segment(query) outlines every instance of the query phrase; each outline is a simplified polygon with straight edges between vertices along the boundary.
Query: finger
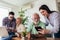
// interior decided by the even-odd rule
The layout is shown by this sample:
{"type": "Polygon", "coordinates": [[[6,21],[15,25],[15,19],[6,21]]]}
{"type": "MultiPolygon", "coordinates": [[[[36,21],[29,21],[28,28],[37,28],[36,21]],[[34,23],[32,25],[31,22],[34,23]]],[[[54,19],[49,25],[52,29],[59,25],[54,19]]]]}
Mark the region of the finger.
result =
{"type": "Polygon", "coordinates": [[[39,29],[37,30],[41,30],[43,29],[39,29]]]}
{"type": "Polygon", "coordinates": [[[38,31],[38,33],[43,33],[39,31],[38,31]]]}

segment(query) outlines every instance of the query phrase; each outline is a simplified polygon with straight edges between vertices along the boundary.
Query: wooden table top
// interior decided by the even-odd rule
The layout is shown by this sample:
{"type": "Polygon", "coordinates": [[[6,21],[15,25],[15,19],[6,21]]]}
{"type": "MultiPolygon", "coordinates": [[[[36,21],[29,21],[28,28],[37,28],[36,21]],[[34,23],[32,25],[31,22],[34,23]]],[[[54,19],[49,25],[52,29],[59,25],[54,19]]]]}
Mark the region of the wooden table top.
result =
{"type": "MultiPolygon", "coordinates": [[[[37,38],[39,39],[35,38],[37,39],[31,39],[34,40],[60,40],[60,38],[37,38]]],[[[11,40],[21,40],[21,38],[17,37],[15,37],[11,40]]]]}
{"type": "Polygon", "coordinates": [[[20,40],[22,39],[18,37],[14,37],[14,38],[11,39],[13,40],[20,40]]]}
{"type": "MultiPolygon", "coordinates": [[[[46,38],[33,38],[35,39],[30,39],[33,40],[46,40],[46,38]]],[[[14,38],[11,39],[13,40],[20,40],[22,39],[18,37],[14,37],[14,38]]],[[[27,38],[26,40],[28,40],[27,38]]]]}

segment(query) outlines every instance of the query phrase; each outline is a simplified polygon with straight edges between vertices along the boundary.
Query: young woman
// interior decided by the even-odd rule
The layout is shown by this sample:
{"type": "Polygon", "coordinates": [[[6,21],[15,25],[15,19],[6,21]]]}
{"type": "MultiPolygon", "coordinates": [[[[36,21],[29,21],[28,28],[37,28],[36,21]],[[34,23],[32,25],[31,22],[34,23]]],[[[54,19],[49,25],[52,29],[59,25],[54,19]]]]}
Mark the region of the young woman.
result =
{"type": "Polygon", "coordinates": [[[39,9],[40,13],[45,17],[46,21],[46,29],[40,31],[42,32],[39,33],[46,34],[53,34],[53,32],[55,37],[60,38],[60,14],[59,13],[55,11],[51,11],[48,7],[47,5],[42,5],[39,9]]]}

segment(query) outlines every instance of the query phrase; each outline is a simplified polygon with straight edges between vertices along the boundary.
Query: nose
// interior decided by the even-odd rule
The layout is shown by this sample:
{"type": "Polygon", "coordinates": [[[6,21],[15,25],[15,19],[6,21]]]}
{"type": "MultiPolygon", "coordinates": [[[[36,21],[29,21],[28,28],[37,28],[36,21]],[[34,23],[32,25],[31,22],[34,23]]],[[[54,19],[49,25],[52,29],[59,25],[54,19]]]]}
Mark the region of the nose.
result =
{"type": "Polygon", "coordinates": [[[46,14],[42,13],[40,14],[44,15],[46,14]]]}

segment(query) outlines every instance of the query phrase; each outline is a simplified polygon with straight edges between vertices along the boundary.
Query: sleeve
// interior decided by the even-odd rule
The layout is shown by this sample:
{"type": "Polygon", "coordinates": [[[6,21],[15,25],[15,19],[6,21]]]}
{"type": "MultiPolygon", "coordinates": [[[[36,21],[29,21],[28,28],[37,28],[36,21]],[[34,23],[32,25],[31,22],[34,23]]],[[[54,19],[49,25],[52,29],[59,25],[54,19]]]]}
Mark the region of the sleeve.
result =
{"type": "Polygon", "coordinates": [[[27,32],[31,32],[32,28],[32,24],[30,24],[29,26],[28,24],[27,31],[27,32]]]}
{"type": "Polygon", "coordinates": [[[59,30],[59,18],[60,20],[59,15],[58,13],[56,14],[55,14],[53,19],[54,23],[53,25],[55,26],[52,26],[49,22],[49,25],[45,28],[51,31],[49,32],[51,33],[57,33],[59,30]]]}
{"type": "Polygon", "coordinates": [[[41,21],[40,22],[39,26],[40,26],[44,29],[46,29],[45,23],[41,21]]]}
{"type": "Polygon", "coordinates": [[[26,30],[25,26],[22,24],[23,25],[20,25],[22,33],[23,32],[27,31],[26,30]]]}
{"type": "Polygon", "coordinates": [[[46,29],[45,23],[42,22],[42,28],[46,29]]]}
{"type": "Polygon", "coordinates": [[[6,26],[6,19],[3,19],[2,24],[4,26],[6,26]]]}
{"type": "Polygon", "coordinates": [[[16,22],[15,20],[12,24],[12,28],[15,29],[16,27],[16,22]]]}
{"type": "Polygon", "coordinates": [[[14,20],[12,24],[12,28],[15,29],[16,27],[16,19],[14,17],[14,20]]]}

